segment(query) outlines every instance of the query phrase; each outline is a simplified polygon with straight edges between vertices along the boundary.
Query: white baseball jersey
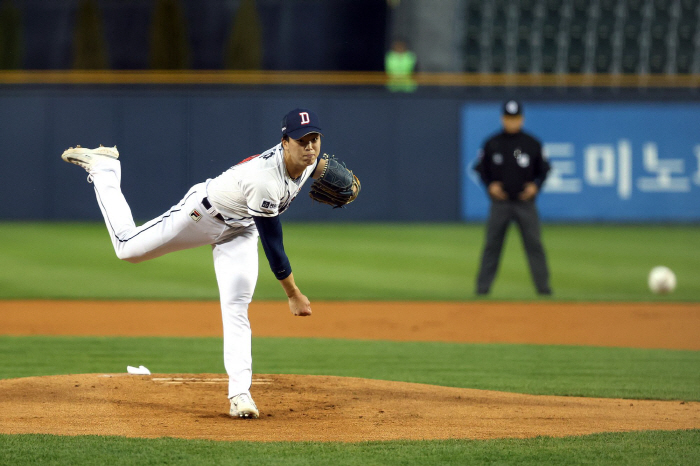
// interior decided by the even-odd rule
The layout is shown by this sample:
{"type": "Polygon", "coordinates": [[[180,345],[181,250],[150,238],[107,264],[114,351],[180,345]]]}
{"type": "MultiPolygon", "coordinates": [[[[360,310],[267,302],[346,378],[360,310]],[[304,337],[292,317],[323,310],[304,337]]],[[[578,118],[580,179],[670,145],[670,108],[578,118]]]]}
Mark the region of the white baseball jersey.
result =
{"type": "MultiPolygon", "coordinates": [[[[248,315],[248,306],[252,299],[258,274],[258,232],[253,217],[274,217],[285,211],[315,169],[318,162],[306,168],[298,178],[292,180],[287,171],[281,143],[262,153],[244,160],[215,178],[192,186],[182,199],[163,214],[137,227],[130,208],[121,190],[121,162],[115,157],[97,157],[100,153],[88,154],[94,162],[87,167],[94,186],[99,207],[103,215],[117,258],[135,263],[156,258],[175,251],[211,245],[222,310],[224,365],[229,376],[228,395],[231,399],[240,394],[250,395],[252,372],[251,330],[248,315]]],[[[289,113],[291,124],[301,126],[313,123],[309,128],[320,131],[315,113],[303,111],[289,113]]],[[[84,155],[85,148],[77,151],[84,155]]]]}
{"type": "Polygon", "coordinates": [[[252,216],[259,216],[269,217],[278,215],[285,211],[300,191],[303,184],[312,174],[317,165],[315,164],[306,168],[300,177],[293,179],[288,174],[284,160],[282,144],[281,143],[260,154],[247,158],[210,181],[207,186],[207,196],[211,204],[227,219],[227,223],[249,224],[253,223],[252,216]]]}

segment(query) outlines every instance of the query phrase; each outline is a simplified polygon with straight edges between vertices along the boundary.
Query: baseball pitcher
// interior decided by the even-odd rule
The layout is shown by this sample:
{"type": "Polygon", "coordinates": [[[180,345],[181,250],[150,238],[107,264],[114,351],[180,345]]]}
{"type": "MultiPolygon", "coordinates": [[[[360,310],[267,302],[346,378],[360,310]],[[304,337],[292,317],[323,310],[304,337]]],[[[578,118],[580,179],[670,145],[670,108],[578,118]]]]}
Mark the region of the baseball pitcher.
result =
{"type": "Polygon", "coordinates": [[[116,147],[83,148],[79,146],[66,150],[62,155],[63,160],[80,166],[89,172],[88,181],[93,182],[97,200],[118,258],[135,263],[155,258],[174,251],[212,244],[215,271],[219,289],[223,324],[225,368],[229,377],[228,395],[231,417],[258,418],[259,411],[250,394],[252,378],[251,333],[248,312],[258,274],[257,240],[259,236],[271,268],[287,296],[291,313],[296,316],[310,316],[312,311],[309,299],[296,286],[289,259],[285,253],[280,216],[287,208],[309,178],[315,178],[310,194],[312,199],[337,207],[342,207],[353,201],[360,192],[360,183],[356,176],[334,157],[320,154],[322,133],[318,116],[311,110],[299,108],[291,111],[283,117],[280,143],[260,154],[247,158],[218,176],[193,186],[177,204],[160,216],[137,227],[120,187],[121,167],[116,147]]]}

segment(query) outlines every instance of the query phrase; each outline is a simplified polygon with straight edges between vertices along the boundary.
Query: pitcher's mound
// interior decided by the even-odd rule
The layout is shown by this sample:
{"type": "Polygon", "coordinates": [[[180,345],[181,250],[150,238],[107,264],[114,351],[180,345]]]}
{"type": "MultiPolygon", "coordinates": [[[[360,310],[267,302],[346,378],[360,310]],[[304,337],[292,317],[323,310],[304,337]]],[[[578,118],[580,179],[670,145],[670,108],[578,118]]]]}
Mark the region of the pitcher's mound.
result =
{"type": "Polygon", "coordinates": [[[227,377],[219,374],[156,374],[149,376],[118,374],[84,374],[0,380],[0,433],[43,433],[69,435],[114,435],[132,437],[171,437],[246,441],[344,441],[465,438],[478,439],[492,438],[578,435],[599,432],[642,430],[668,430],[700,428],[700,403],[538,396],[397,382],[338,377],[283,375],[255,375],[251,392],[260,410],[260,420],[233,419],[228,416],[227,377]]]}

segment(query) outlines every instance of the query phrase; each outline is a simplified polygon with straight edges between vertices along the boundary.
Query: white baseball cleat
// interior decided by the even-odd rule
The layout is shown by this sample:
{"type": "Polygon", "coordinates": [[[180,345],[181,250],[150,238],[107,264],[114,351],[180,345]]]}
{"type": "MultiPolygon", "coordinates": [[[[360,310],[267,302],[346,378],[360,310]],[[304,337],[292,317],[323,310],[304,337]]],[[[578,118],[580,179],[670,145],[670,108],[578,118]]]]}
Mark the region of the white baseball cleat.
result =
{"type": "Polygon", "coordinates": [[[97,148],[93,149],[82,148],[81,146],[76,146],[76,148],[70,148],[62,153],[62,159],[67,162],[75,164],[80,166],[89,172],[96,163],[106,159],[115,160],[120,156],[116,147],[107,147],[101,146],[97,148]]]}
{"type": "Polygon", "coordinates": [[[230,399],[230,416],[242,418],[257,419],[259,416],[259,412],[257,406],[249,395],[245,393],[237,395],[230,399]]]}

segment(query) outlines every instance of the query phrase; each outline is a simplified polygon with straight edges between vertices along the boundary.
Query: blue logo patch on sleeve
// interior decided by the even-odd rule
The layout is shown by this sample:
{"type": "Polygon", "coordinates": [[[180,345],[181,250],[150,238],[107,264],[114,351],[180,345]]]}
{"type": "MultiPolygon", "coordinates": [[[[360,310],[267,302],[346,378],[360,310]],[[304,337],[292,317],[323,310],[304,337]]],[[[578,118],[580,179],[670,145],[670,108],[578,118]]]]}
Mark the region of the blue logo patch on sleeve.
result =
{"type": "Polygon", "coordinates": [[[278,206],[278,204],[273,202],[272,201],[267,199],[263,199],[261,204],[261,208],[267,210],[276,210],[278,206]]]}

